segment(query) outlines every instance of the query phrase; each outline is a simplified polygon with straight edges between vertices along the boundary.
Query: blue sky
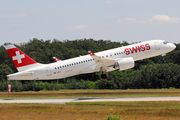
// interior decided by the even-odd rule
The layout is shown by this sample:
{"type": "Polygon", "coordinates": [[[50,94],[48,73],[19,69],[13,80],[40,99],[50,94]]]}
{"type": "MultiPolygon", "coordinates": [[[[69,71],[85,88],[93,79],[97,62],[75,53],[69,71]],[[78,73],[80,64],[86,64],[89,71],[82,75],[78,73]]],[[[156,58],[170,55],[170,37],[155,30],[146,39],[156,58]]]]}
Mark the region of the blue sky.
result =
{"type": "Polygon", "coordinates": [[[28,1],[20,0],[0,0],[0,45],[3,45],[5,42],[18,44],[21,43],[27,43],[31,39],[36,38],[46,40],[51,39],[49,40],[57,39],[62,41],[67,39],[71,40],[88,38],[92,38],[96,40],[102,39],[105,40],[119,41],[135,42],[144,41],[154,39],[163,39],[173,43],[180,43],[180,0],[88,0],[90,1],[84,0],[32,0],[28,1]]]}

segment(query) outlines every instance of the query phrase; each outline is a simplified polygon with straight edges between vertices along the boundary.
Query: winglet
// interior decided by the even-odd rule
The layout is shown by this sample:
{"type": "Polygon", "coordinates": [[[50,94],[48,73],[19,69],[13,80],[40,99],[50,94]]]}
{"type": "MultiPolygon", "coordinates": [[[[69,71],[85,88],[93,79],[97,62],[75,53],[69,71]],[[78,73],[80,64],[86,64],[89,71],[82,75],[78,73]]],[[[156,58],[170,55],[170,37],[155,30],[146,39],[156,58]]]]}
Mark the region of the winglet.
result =
{"type": "Polygon", "coordinates": [[[96,55],[92,52],[90,51],[89,51],[87,52],[92,56],[96,55]]]}
{"type": "Polygon", "coordinates": [[[61,60],[55,57],[52,58],[56,61],[61,61],[61,60]]]}

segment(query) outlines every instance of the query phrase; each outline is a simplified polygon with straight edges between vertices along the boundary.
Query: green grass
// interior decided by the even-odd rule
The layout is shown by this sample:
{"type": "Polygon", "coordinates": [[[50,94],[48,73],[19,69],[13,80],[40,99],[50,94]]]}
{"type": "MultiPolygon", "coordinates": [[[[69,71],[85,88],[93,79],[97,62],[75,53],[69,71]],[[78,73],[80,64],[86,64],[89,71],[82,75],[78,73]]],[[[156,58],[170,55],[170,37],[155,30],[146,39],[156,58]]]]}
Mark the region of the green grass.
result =
{"type": "Polygon", "coordinates": [[[74,120],[93,120],[98,118],[100,120],[104,120],[108,118],[109,116],[112,117],[120,118],[124,120],[178,120],[180,117],[180,102],[178,101],[149,101],[145,102],[80,102],[76,102],[66,103],[65,105],[57,104],[24,104],[0,104],[0,115],[2,120],[9,119],[19,120],[23,119],[48,119],[55,120],[59,119],[74,120]]]}
{"type": "MultiPolygon", "coordinates": [[[[157,108],[155,107],[161,108],[161,107],[165,108],[174,109],[179,109],[180,111],[180,105],[178,105],[177,106],[176,101],[165,101],[167,102],[159,101],[150,101],[144,102],[146,101],[142,101],[138,102],[70,102],[65,104],[68,105],[87,105],[102,106],[125,106],[123,107],[128,106],[135,107],[139,106],[144,107],[149,106],[153,108],[157,108]],[[162,103],[167,103],[165,104],[162,103]]],[[[179,101],[178,103],[180,103],[179,101]]]]}
{"type": "Polygon", "coordinates": [[[161,94],[134,94],[132,95],[15,95],[11,96],[11,95],[4,96],[0,96],[0,99],[11,99],[26,98],[69,98],[84,97],[168,97],[166,96],[171,97],[176,96],[178,95],[161,94]]]}
{"type": "Polygon", "coordinates": [[[84,97],[165,97],[180,96],[180,89],[134,89],[136,90],[130,89],[131,90],[127,89],[129,90],[69,90],[51,91],[43,91],[35,92],[31,91],[25,92],[13,92],[10,94],[9,94],[6,92],[0,92],[0,99],[10,99],[27,98],[67,98],[84,97]]]}

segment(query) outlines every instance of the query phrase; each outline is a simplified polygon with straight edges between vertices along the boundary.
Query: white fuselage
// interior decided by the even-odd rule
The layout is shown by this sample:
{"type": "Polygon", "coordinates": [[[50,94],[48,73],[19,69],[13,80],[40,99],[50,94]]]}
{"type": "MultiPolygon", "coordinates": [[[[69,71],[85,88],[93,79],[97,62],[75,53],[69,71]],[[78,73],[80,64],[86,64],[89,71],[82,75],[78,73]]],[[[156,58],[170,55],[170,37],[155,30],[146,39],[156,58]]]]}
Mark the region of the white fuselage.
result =
{"type": "MultiPolygon", "coordinates": [[[[80,74],[98,72],[91,69],[87,69],[87,68],[91,68],[91,66],[96,66],[96,63],[90,55],[89,54],[87,55],[65,60],[62,61],[49,64],[45,64],[39,67],[32,68],[24,71],[9,75],[8,74],[9,80],[44,80],[57,79],[64,78],[80,74]],[[23,73],[24,72],[28,72],[33,74],[23,75],[19,75],[19,73],[23,73]]],[[[121,47],[100,52],[94,54],[103,58],[117,60],[122,59],[120,58],[132,57],[135,61],[160,55],[165,54],[171,51],[175,48],[174,44],[169,43],[163,44],[164,40],[150,40],[152,41],[148,41],[135,44],[121,47]],[[148,46],[144,45],[148,44],[148,46]]],[[[116,69],[112,67],[107,67],[107,72],[111,71],[116,70],[116,69]]]]}

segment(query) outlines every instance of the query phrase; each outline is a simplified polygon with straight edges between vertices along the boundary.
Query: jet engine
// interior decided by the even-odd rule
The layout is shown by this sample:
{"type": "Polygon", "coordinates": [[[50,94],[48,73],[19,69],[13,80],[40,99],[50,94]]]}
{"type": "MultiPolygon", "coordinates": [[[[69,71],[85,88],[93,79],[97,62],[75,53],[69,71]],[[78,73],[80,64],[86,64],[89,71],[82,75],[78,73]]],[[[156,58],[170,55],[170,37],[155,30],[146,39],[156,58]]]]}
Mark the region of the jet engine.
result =
{"type": "Polygon", "coordinates": [[[135,60],[131,57],[126,57],[128,58],[123,58],[117,61],[113,67],[116,69],[120,69],[118,70],[120,71],[128,69],[133,68],[135,64],[134,61],[135,60]]]}

